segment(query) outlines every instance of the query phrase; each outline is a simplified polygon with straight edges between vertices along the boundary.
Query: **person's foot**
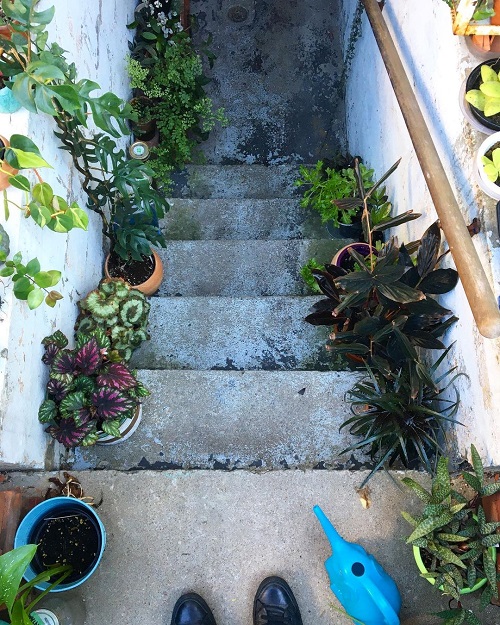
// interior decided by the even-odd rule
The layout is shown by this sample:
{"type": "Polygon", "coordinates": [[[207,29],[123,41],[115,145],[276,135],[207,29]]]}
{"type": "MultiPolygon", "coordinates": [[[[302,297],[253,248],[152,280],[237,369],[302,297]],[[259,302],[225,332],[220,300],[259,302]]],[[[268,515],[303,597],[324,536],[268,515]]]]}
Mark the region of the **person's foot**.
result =
{"type": "Polygon", "coordinates": [[[260,585],[258,589],[254,600],[253,617],[253,621],[254,625],[302,625],[302,621],[297,602],[292,591],[286,582],[281,577],[273,576],[265,579],[260,585]]]}
{"type": "Polygon", "coordinates": [[[200,595],[191,592],[183,595],[178,599],[173,609],[171,625],[216,625],[214,617],[208,605],[200,595]]]}

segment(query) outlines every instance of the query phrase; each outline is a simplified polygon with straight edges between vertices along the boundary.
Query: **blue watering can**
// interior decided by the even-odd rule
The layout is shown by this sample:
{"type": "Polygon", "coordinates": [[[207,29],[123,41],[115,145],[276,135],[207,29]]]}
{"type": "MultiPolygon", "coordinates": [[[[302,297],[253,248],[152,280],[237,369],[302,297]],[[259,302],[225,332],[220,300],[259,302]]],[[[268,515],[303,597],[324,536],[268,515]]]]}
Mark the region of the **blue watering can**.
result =
{"type": "Polygon", "coordinates": [[[332,556],[325,561],[325,567],[329,576],[331,589],[356,625],[401,625],[398,615],[401,605],[401,598],[395,582],[384,570],[378,562],[359,545],[345,541],[338,533],[320,507],[316,505],[313,509],[332,547],[332,556]]]}

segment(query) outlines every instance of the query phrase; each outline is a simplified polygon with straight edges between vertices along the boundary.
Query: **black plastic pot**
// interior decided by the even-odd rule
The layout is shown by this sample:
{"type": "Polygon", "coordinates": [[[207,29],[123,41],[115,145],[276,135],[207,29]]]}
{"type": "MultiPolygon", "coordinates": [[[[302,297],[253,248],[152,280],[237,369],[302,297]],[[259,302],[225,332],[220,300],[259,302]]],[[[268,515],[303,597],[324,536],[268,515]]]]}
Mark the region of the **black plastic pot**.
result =
{"type": "Polygon", "coordinates": [[[326,222],[326,227],[329,234],[332,238],[345,238],[352,239],[358,241],[362,239],[363,233],[361,221],[357,221],[353,223],[349,224],[340,223],[336,227],[333,221],[326,222]]]}
{"type": "MultiPolygon", "coordinates": [[[[484,65],[488,65],[498,73],[500,70],[500,58],[496,58],[485,61],[474,68],[467,79],[466,84],[466,92],[467,92],[473,89],[479,89],[481,82],[481,67],[484,65]]],[[[488,117],[484,115],[484,113],[475,107],[469,104],[470,110],[473,116],[484,126],[494,131],[500,131],[500,114],[493,115],[488,117]]]]}

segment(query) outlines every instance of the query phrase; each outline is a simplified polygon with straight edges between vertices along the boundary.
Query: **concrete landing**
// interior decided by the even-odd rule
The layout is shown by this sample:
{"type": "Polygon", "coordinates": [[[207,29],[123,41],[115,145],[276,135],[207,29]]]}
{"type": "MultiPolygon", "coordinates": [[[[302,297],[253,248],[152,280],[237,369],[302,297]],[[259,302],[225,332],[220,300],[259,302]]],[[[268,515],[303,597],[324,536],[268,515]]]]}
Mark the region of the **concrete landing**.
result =
{"type": "MultiPolygon", "coordinates": [[[[313,504],[319,504],[345,539],[361,544],[376,557],[396,581],[403,599],[401,614],[403,622],[411,616],[444,609],[448,602],[417,574],[411,551],[404,541],[408,528],[400,513],[402,509],[412,512],[411,497],[396,483],[402,474],[378,474],[370,483],[372,506],[364,510],[354,489],[363,478],[363,472],[290,471],[254,474],[245,472],[155,472],[121,473],[98,471],[77,473],[87,494],[104,500],[98,511],[106,528],[108,544],[101,564],[96,573],[79,589],[87,607],[86,625],[169,625],[173,605],[182,592],[193,591],[200,593],[212,608],[218,625],[251,625],[254,594],[261,580],[273,573],[285,577],[295,593],[305,625],[347,625],[352,622],[337,610],[339,604],[331,592],[323,561],[332,554],[330,547],[312,512],[313,504]]],[[[16,485],[38,485],[44,492],[50,473],[14,474],[0,488],[16,485]]],[[[489,607],[481,616],[481,625],[497,625],[500,619],[499,608],[489,607]]]]}
{"type": "Polygon", "coordinates": [[[208,161],[225,164],[239,162],[258,163],[313,162],[325,155],[330,156],[343,148],[345,143],[344,103],[340,80],[343,66],[342,33],[339,27],[340,4],[329,0],[191,0],[191,13],[195,16],[194,41],[198,46],[209,37],[213,38],[209,48],[217,57],[213,69],[207,73],[214,79],[206,88],[216,107],[224,107],[230,122],[228,128],[215,130],[201,147],[208,161]]]}
{"type": "MultiPolygon", "coordinates": [[[[142,423],[132,438],[118,445],[75,449],[75,469],[89,468],[127,470],[138,468],[147,469],[199,468],[204,469],[263,468],[267,469],[329,467],[339,468],[350,467],[350,454],[339,457],[339,453],[353,442],[345,429],[339,434],[339,426],[350,414],[349,407],[343,400],[344,395],[358,377],[352,372],[280,371],[140,371],[140,378],[152,393],[144,400],[142,423]]],[[[357,462],[368,460],[357,452],[357,462]]]]}

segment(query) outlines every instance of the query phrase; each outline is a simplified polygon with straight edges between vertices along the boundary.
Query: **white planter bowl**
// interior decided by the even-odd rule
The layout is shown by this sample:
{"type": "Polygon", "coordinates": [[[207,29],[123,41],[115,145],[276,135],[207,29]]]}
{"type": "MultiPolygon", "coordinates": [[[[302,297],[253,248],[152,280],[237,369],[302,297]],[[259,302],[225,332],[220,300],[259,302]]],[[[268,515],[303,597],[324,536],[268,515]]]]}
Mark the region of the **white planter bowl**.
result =
{"type": "Polygon", "coordinates": [[[474,171],[477,183],[484,193],[485,193],[490,197],[496,200],[500,200],[500,186],[490,181],[484,172],[483,164],[481,159],[490,149],[494,144],[499,143],[500,145],[500,132],[496,132],[486,138],[480,146],[477,153],[474,171]]]}
{"type": "Polygon", "coordinates": [[[103,432],[99,434],[97,445],[111,445],[120,443],[128,439],[136,430],[139,425],[142,418],[142,404],[139,405],[133,418],[125,419],[120,426],[121,437],[118,438],[113,436],[108,435],[103,432]]]}

